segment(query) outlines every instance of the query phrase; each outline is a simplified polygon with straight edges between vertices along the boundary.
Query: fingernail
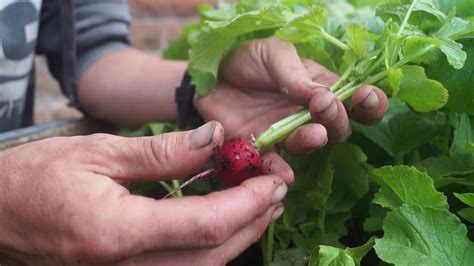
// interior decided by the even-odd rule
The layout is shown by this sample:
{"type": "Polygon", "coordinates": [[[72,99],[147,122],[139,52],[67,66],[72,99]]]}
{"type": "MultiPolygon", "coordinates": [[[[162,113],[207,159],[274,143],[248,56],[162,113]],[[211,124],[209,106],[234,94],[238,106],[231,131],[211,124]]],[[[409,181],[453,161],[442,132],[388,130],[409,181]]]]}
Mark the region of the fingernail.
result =
{"type": "Polygon", "coordinates": [[[281,205],[276,208],[273,214],[271,219],[272,221],[272,222],[277,220],[277,219],[281,217],[284,211],[284,207],[282,203],[281,205]]]}
{"type": "Polygon", "coordinates": [[[337,117],[338,113],[338,107],[335,99],[330,103],[331,104],[318,114],[321,119],[326,121],[330,121],[335,119],[337,117]]]}
{"type": "Polygon", "coordinates": [[[374,90],[372,89],[371,91],[365,98],[361,103],[360,106],[364,108],[365,109],[369,109],[369,110],[374,108],[378,105],[379,101],[378,97],[374,90]]]}
{"type": "Polygon", "coordinates": [[[327,145],[328,141],[328,137],[326,137],[326,138],[323,144],[322,144],[317,148],[315,149],[318,150],[319,150],[323,148],[327,145]]]}
{"type": "Polygon", "coordinates": [[[275,191],[273,196],[272,199],[271,203],[272,205],[282,201],[284,198],[287,192],[288,188],[286,184],[284,183],[282,183],[275,191]]]}
{"type": "Polygon", "coordinates": [[[190,148],[193,149],[200,149],[205,147],[212,143],[214,136],[215,129],[216,125],[216,121],[211,121],[200,127],[194,130],[189,136],[189,140],[190,148]]]}

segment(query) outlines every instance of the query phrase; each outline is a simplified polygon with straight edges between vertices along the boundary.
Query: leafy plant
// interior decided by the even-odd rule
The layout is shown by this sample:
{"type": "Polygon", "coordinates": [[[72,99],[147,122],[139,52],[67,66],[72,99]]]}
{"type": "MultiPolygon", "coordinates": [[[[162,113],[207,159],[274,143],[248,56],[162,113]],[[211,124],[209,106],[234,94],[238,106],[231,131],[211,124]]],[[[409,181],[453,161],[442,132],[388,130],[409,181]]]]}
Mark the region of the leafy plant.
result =
{"type": "MultiPolygon", "coordinates": [[[[269,230],[261,242],[266,265],[376,265],[386,263],[401,265],[474,265],[474,123],[474,29],[472,0],[357,0],[347,1],[289,0],[241,0],[234,4],[222,4],[217,8],[203,6],[200,10],[200,21],[188,27],[181,38],[165,51],[165,58],[189,59],[189,69],[199,94],[204,95],[211,91],[218,77],[218,68],[222,58],[241,41],[274,36],[293,43],[301,56],[314,60],[339,74],[341,78],[330,88],[341,100],[350,101],[350,97],[361,84],[376,84],[391,96],[389,111],[380,124],[369,127],[353,122],[354,133],[348,143],[329,147],[305,157],[292,157],[282,152],[295,171],[296,179],[285,200],[286,212],[269,230]]],[[[256,139],[256,146],[261,150],[268,148],[311,119],[307,109],[276,122],[256,139]]]]}

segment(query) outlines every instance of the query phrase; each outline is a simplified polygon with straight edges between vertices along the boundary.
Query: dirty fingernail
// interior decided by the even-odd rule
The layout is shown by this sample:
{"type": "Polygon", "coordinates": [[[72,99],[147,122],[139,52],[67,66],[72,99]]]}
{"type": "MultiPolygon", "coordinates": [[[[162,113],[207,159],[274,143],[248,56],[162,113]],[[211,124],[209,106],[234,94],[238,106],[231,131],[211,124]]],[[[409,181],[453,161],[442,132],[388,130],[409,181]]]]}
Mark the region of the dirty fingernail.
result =
{"type": "Polygon", "coordinates": [[[281,205],[278,206],[275,210],[273,214],[271,219],[272,221],[276,221],[277,219],[281,217],[284,211],[284,207],[282,203],[281,205]]]}
{"type": "Polygon", "coordinates": [[[374,108],[379,104],[379,100],[377,95],[373,89],[371,91],[360,104],[364,109],[369,109],[369,110],[374,108]]]}
{"type": "Polygon", "coordinates": [[[189,140],[190,148],[193,149],[200,149],[205,147],[212,143],[216,126],[216,121],[211,121],[200,127],[194,130],[189,136],[189,140]]]}
{"type": "Polygon", "coordinates": [[[274,204],[275,204],[283,200],[287,192],[288,188],[286,184],[284,183],[282,183],[275,191],[273,196],[272,199],[271,203],[274,204]]]}
{"type": "Polygon", "coordinates": [[[325,147],[327,144],[329,140],[327,136],[325,140],[320,146],[315,149],[318,150],[319,150],[325,147]]]}
{"type": "Polygon", "coordinates": [[[330,103],[331,104],[318,114],[321,119],[326,121],[330,121],[335,119],[337,117],[338,113],[338,107],[335,99],[330,103]]]}

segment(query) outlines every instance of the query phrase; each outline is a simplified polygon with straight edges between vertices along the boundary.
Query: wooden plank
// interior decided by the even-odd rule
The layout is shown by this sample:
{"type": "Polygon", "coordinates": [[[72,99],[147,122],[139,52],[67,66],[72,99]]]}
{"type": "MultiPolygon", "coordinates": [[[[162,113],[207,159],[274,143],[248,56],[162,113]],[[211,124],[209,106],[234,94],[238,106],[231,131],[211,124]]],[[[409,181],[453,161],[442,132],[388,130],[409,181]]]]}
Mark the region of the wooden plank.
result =
{"type": "Polygon", "coordinates": [[[111,133],[117,130],[113,127],[92,119],[65,119],[40,125],[33,126],[10,131],[2,133],[0,133],[0,151],[4,150],[23,144],[39,140],[53,137],[66,136],[86,135],[94,133],[111,133]]]}

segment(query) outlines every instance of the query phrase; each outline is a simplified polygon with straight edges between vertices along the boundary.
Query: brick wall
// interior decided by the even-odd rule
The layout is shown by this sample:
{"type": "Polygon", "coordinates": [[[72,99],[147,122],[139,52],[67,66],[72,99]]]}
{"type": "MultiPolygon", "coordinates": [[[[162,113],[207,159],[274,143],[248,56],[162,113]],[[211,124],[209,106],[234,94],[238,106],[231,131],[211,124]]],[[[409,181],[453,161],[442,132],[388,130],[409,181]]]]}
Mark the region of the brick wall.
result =
{"type": "MultiPolygon", "coordinates": [[[[202,3],[206,3],[215,4],[216,0],[128,0],[128,2],[132,16],[131,35],[132,44],[137,48],[146,52],[159,56],[163,50],[174,40],[179,37],[184,26],[196,20],[196,11],[198,6],[202,3]]],[[[36,59],[37,65],[37,88],[35,112],[35,122],[42,123],[67,117],[80,117],[81,115],[75,110],[66,106],[67,101],[61,93],[57,84],[50,76],[43,58],[39,57],[36,59]]]]}

